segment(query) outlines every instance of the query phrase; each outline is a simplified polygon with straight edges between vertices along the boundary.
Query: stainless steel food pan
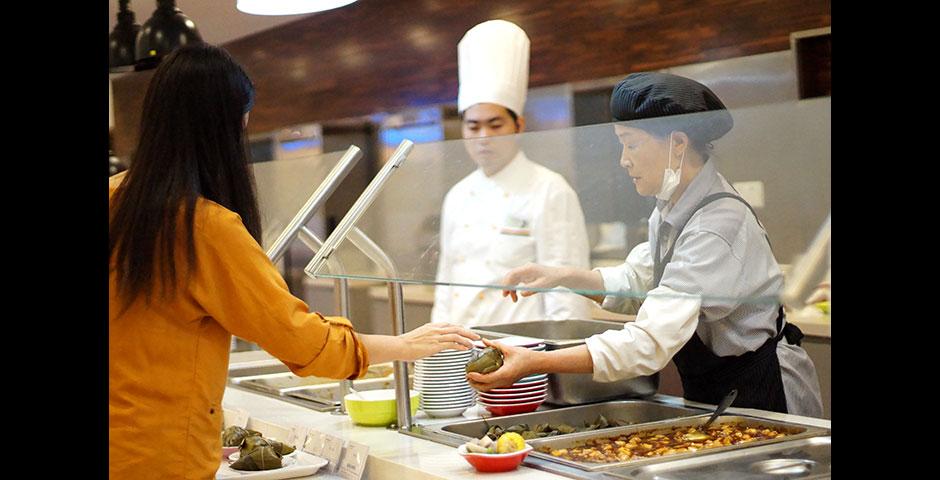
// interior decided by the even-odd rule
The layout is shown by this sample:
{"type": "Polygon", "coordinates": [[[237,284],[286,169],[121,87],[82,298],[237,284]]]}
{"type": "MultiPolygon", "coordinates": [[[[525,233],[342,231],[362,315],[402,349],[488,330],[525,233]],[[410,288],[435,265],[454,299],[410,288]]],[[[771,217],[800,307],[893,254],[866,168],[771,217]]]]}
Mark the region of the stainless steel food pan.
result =
{"type": "Polygon", "coordinates": [[[590,471],[608,470],[627,466],[632,467],[707,455],[765,445],[830,434],[829,429],[750,416],[738,415],[723,415],[716,419],[715,424],[740,421],[749,424],[761,425],[791,431],[789,435],[777,439],[761,440],[735,445],[725,446],[655,457],[647,457],[620,462],[601,463],[579,462],[556,457],[541,451],[544,446],[553,449],[571,448],[582,446],[589,440],[612,437],[650,430],[665,433],[676,427],[697,426],[706,423],[711,414],[704,414],[698,416],[679,419],[668,420],[642,425],[637,425],[565,435],[564,437],[549,437],[541,439],[533,439],[528,441],[534,448],[530,455],[580,469],[590,471]]]}
{"type": "MultiPolygon", "coordinates": [[[[702,414],[705,410],[695,408],[669,405],[642,400],[626,400],[570,407],[477,420],[461,421],[441,426],[433,425],[425,428],[441,430],[468,438],[481,438],[491,426],[498,425],[503,428],[523,423],[533,427],[538,424],[548,423],[553,424],[566,424],[580,429],[586,424],[592,424],[601,414],[610,422],[618,420],[632,424],[638,424],[698,415],[702,414]]],[[[570,436],[574,434],[558,435],[550,437],[554,439],[570,436]]],[[[608,429],[594,431],[610,431],[608,429]]]]}
{"type": "Polygon", "coordinates": [[[706,478],[713,479],[815,479],[831,477],[831,436],[821,436],[721,453],[643,466],[621,468],[605,472],[607,475],[635,480],[686,480],[706,478]]]}

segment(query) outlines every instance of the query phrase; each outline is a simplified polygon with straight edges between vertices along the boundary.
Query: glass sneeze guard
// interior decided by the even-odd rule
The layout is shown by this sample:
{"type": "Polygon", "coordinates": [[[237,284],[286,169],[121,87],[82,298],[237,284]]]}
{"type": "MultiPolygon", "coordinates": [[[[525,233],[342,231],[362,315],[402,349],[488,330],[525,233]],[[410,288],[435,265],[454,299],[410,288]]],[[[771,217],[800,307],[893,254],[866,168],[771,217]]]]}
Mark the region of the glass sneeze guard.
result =
{"type": "MultiPolygon", "coordinates": [[[[343,173],[335,171],[343,165],[343,160],[350,155],[353,148],[358,151],[358,147],[352,146],[347,151],[343,151],[312,155],[299,158],[255,163],[251,164],[262,223],[262,246],[270,256],[274,253],[272,249],[285,234],[292,236],[296,233],[287,231],[291,226],[295,230],[302,225],[295,225],[298,216],[332,174],[343,173]]],[[[310,227],[323,239],[326,222],[311,219],[304,224],[310,227]]],[[[329,192],[320,192],[327,196],[329,192]]]]}
{"type": "MultiPolygon", "coordinates": [[[[385,252],[397,269],[390,272],[346,238],[330,254],[343,265],[343,272],[327,262],[306,271],[311,276],[439,286],[468,287],[483,296],[500,296],[499,290],[510,288],[565,295],[605,296],[636,303],[655,295],[700,298],[704,304],[777,304],[784,285],[783,269],[805,252],[831,211],[831,97],[733,109],[734,128],[715,142],[708,162],[709,182],[727,182],[750,204],[768,235],[776,264],[742,264],[747,255],[736,236],[742,233],[725,227],[696,225],[696,230],[714,230],[700,251],[690,252],[706,260],[697,262],[674,255],[664,274],[681,281],[684,275],[713,280],[681,291],[639,288],[596,289],[540,288],[504,284],[502,272],[542,258],[553,258],[552,264],[590,268],[614,266],[648,248],[647,235],[656,202],[650,193],[640,196],[628,170],[620,165],[624,148],[614,126],[647,131],[653,127],[644,121],[610,123],[479,139],[451,140],[415,145],[407,160],[401,164],[353,226],[385,252]],[[742,259],[741,270],[732,274],[709,271],[711,254],[715,262],[742,259]],[[769,273],[771,278],[761,288],[742,291],[736,279],[769,273]],[[502,162],[506,165],[487,176],[486,169],[502,162]],[[565,261],[564,251],[578,252],[565,261]],[[599,235],[600,226],[613,235],[599,235]]],[[[638,260],[641,277],[651,275],[651,265],[638,260]]],[[[689,209],[681,200],[674,209],[689,209]]],[[[731,208],[726,210],[739,213],[747,210],[731,208]]]]}

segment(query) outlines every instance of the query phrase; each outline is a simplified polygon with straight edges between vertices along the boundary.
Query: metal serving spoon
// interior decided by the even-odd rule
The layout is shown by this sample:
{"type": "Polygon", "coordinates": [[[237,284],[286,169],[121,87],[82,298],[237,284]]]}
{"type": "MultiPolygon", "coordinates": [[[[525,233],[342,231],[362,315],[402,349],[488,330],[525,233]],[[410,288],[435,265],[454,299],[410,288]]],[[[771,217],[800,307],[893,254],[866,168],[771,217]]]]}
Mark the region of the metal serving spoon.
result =
{"type": "Polygon", "coordinates": [[[714,412],[705,424],[700,427],[696,431],[688,433],[682,438],[687,441],[704,441],[710,439],[708,435],[704,433],[707,429],[734,401],[737,395],[737,390],[733,389],[725,396],[719,404],[714,412]]]}

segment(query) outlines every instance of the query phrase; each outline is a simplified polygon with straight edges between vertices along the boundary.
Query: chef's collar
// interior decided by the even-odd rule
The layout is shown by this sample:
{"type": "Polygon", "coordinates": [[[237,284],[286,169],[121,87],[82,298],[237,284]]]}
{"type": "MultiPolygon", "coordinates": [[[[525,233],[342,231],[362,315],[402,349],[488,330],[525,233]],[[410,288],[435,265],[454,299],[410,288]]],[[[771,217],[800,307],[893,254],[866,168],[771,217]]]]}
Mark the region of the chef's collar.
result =
{"type": "Polygon", "coordinates": [[[704,163],[702,167],[690,183],[677,202],[672,208],[668,208],[668,201],[662,200],[657,200],[657,208],[662,212],[663,222],[673,226],[685,224],[693,213],[693,209],[711,192],[715,183],[720,181],[717,170],[715,169],[713,160],[704,163]]]}
{"type": "MultiPolygon", "coordinates": [[[[521,149],[520,149],[510,162],[498,172],[492,176],[487,177],[483,173],[483,177],[497,185],[506,188],[516,187],[525,184],[531,180],[531,176],[530,167],[532,163],[525,155],[521,149]]],[[[482,175],[482,168],[480,170],[482,175]]]]}

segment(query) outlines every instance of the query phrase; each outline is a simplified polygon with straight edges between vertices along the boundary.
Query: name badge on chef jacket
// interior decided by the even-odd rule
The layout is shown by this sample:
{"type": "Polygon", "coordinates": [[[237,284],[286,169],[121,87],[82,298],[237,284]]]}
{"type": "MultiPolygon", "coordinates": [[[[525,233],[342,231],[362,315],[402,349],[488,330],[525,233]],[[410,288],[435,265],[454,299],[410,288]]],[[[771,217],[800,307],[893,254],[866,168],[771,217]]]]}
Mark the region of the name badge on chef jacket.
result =
{"type": "Polygon", "coordinates": [[[510,213],[503,222],[504,224],[500,230],[500,234],[518,236],[531,236],[531,229],[527,220],[516,217],[510,213]]]}

